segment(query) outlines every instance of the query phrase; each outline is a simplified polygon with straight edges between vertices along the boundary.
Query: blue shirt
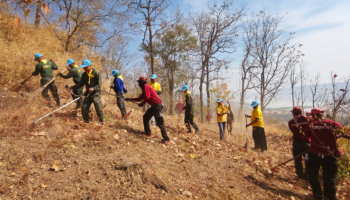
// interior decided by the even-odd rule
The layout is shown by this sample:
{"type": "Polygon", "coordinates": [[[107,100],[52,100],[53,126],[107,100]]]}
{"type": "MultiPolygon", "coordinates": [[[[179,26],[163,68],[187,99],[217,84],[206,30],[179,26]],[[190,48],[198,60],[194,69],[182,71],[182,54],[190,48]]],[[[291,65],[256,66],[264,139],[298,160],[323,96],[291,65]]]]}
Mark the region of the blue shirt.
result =
{"type": "Polygon", "coordinates": [[[124,82],[119,78],[115,78],[114,81],[114,86],[113,90],[114,88],[115,93],[124,93],[124,82]]]}

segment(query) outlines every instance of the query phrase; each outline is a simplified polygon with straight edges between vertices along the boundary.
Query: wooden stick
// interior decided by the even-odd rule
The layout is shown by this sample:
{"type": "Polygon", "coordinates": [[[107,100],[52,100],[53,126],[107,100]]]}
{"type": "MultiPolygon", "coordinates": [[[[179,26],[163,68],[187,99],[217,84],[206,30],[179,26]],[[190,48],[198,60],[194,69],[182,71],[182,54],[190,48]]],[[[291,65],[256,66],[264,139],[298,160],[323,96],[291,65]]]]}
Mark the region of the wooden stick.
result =
{"type": "MultiPolygon", "coordinates": [[[[249,143],[248,132],[248,128],[246,127],[246,143],[244,147],[248,150],[249,148],[249,143]]],[[[247,126],[247,116],[246,118],[246,124],[247,126]]]]}
{"type": "Polygon", "coordinates": [[[299,157],[303,155],[304,154],[309,152],[309,150],[305,151],[290,159],[272,168],[271,169],[271,170],[279,167],[293,160],[294,160],[299,157]]]}

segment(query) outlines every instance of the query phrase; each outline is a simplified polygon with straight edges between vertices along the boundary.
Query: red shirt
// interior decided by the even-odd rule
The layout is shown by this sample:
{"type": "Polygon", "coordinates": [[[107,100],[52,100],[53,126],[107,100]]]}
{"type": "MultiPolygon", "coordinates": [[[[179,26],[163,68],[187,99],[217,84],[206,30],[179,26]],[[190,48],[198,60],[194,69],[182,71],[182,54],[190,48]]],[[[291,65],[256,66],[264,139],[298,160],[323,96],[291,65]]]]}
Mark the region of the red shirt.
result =
{"type": "Polygon", "coordinates": [[[308,143],[310,142],[305,136],[306,132],[309,132],[310,130],[310,123],[312,123],[313,119],[308,118],[302,115],[300,115],[295,117],[295,120],[293,119],[288,122],[289,129],[290,129],[293,134],[293,141],[303,141],[308,143]]]}
{"type": "Polygon", "coordinates": [[[337,138],[343,137],[346,138],[350,139],[350,135],[342,135],[334,134],[335,130],[342,127],[340,123],[326,119],[320,121],[319,120],[315,120],[311,125],[311,130],[306,136],[310,136],[312,141],[311,143],[310,152],[315,154],[334,155],[340,155],[337,146],[337,138]]]}
{"type": "Polygon", "coordinates": [[[162,103],[161,99],[158,96],[153,88],[147,84],[144,85],[144,90],[140,97],[136,98],[132,98],[133,101],[139,101],[143,100],[142,103],[145,104],[147,103],[152,106],[162,103]]]}
{"type": "Polygon", "coordinates": [[[183,107],[183,104],[181,103],[180,103],[176,104],[176,106],[177,110],[182,111],[183,107]]]}

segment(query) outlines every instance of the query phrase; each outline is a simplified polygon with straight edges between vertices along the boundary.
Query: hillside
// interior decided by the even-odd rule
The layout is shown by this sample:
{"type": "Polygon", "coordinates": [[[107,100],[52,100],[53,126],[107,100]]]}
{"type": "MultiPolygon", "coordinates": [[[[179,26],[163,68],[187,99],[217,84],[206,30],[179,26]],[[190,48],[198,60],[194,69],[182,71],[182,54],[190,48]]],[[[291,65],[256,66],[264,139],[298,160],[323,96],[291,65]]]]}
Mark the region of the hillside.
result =
{"type": "MultiPolygon", "coordinates": [[[[271,172],[270,168],[292,157],[290,136],[285,126],[274,120],[266,118],[266,132],[268,151],[261,153],[243,147],[246,141],[244,125],[235,124],[233,136],[226,134],[225,142],[220,142],[217,124],[198,124],[202,133],[197,135],[184,133],[183,119],[165,115],[165,124],[172,141],[169,146],[160,145],[161,137],[158,128],[152,128],[154,135],[150,137],[143,136],[142,112],[135,104],[127,103],[127,109],[136,108],[128,120],[122,120],[114,97],[103,95],[102,100],[104,105],[105,125],[102,127],[98,125],[93,105],[91,111],[92,123],[88,124],[83,123],[80,111],[76,111],[74,103],[33,125],[33,121],[56,109],[48,107],[40,94],[29,98],[39,87],[39,77],[34,77],[22,86],[18,83],[29,76],[34,69],[33,54],[40,52],[48,59],[52,58],[60,68],[55,74],[63,70],[68,57],[80,62],[87,57],[94,63],[94,68],[99,70],[101,65],[100,58],[96,53],[87,48],[74,53],[64,52],[60,42],[49,27],[34,28],[28,25],[22,24],[17,28],[12,28],[13,17],[1,12],[0,25],[0,67],[0,199],[307,199],[312,196],[309,184],[297,178],[294,172],[293,161],[271,172]]],[[[65,84],[72,85],[72,80],[67,81],[58,78],[56,82],[62,106],[71,101],[71,96],[64,88],[65,84]]],[[[338,199],[350,199],[350,184],[348,180],[339,179],[338,188],[338,199]]],[[[110,84],[103,80],[103,89],[106,90],[110,84]]],[[[250,148],[253,144],[250,129],[249,130],[250,148]]]]}
{"type": "MultiPolygon", "coordinates": [[[[105,127],[99,127],[93,110],[94,122],[90,124],[84,124],[80,116],[72,109],[74,105],[60,111],[53,115],[57,122],[48,117],[32,126],[32,121],[49,112],[48,108],[42,107],[40,101],[29,101],[15,94],[2,92],[1,102],[0,127],[1,144],[0,151],[0,199],[7,199],[194,199],[304,199],[310,196],[310,189],[307,183],[295,177],[293,163],[289,163],[272,173],[269,169],[291,157],[291,143],[286,134],[277,133],[276,127],[267,127],[268,151],[262,154],[251,150],[247,152],[243,147],[245,143],[245,137],[236,125],[234,135],[226,135],[226,141],[218,142],[219,137],[217,124],[200,124],[201,131],[200,135],[184,134],[183,122],[175,117],[165,116],[166,126],[172,142],[169,146],[160,145],[161,136],[158,128],[153,128],[154,135],[150,137],[142,136],[142,113],[138,107],[127,121],[121,120],[114,97],[105,102],[104,113],[106,117],[105,127]]],[[[342,181],[339,185],[339,199],[350,198],[348,192],[350,188],[348,181],[342,181]]],[[[71,101],[67,91],[60,91],[63,102],[71,101]]],[[[128,110],[134,105],[127,104],[128,110]]],[[[253,146],[252,140],[250,136],[250,146],[253,146]]]]}

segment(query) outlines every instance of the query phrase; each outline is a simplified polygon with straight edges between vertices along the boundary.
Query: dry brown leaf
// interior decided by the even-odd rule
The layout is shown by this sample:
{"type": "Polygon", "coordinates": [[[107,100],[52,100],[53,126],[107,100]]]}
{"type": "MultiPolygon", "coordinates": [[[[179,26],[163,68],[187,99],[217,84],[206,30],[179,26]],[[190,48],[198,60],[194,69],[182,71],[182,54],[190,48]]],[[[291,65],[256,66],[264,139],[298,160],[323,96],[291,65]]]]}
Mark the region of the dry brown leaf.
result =
{"type": "Polygon", "coordinates": [[[15,172],[11,172],[8,176],[10,177],[14,177],[16,173],[15,172]]]}
{"type": "Polygon", "coordinates": [[[25,12],[25,16],[27,17],[30,11],[30,9],[27,9],[25,12]]]}
{"type": "Polygon", "coordinates": [[[120,135],[116,134],[113,136],[115,140],[119,140],[119,136],[120,135]]]}
{"type": "Polygon", "coordinates": [[[188,191],[185,191],[181,194],[188,196],[188,197],[192,196],[192,193],[188,191]]]}
{"type": "Polygon", "coordinates": [[[44,12],[46,16],[50,11],[49,5],[45,5],[44,12]]]}
{"type": "Polygon", "coordinates": [[[45,183],[40,185],[42,186],[40,187],[45,188],[49,186],[49,184],[47,183],[45,183]]]}
{"type": "Polygon", "coordinates": [[[60,170],[58,166],[56,165],[58,165],[58,161],[56,161],[51,167],[49,170],[50,171],[56,171],[56,172],[60,170]]]}
{"type": "Polygon", "coordinates": [[[31,2],[31,0],[27,0],[26,2],[26,6],[28,6],[31,2]]]}
{"type": "Polygon", "coordinates": [[[44,9],[45,8],[45,4],[44,2],[41,6],[41,9],[44,9]]]}
{"type": "Polygon", "coordinates": [[[16,17],[15,16],[14,21],[13,27],[15,28],[19,26],[20,24],[20,18],[16,17]]]}

